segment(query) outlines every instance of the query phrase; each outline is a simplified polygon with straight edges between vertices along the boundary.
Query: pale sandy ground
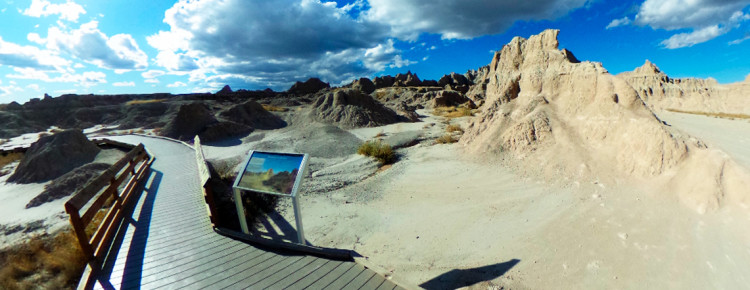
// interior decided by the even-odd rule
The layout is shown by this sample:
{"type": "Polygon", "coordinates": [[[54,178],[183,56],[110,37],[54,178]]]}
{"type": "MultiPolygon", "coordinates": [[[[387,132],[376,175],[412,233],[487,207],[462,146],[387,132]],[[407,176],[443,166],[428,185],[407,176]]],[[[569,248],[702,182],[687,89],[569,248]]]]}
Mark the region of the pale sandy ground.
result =
{"type": "MultiPolygon", "coordinates": [[[[0,177],[0,226],[7,229],[20,227],[23,229],[13,233],[0,235],[0,249],[17,244],[34,235],[56,232],[68,225],[68,216],[64,210],[64,204],[68,198],[64,198],[52,201],[26,210],[25,206],[28,202],[42,192],[49,182],[26,184],[5,183],[11,174],[0,177]]],[[[112,164],[124,156],[124,152],[113,149],[100,151],[94,162],[99,162],[112,164]]],[[[40,133],[31,133],[11,139],[10,148],[21,146],[28,146],[37,140],[40,133]]],[[[18,162],[10,164],[6,169],[14,170],[18,162]]]]}
{"type": "MultiPolygon", "coordinates": [[[[547,184],[532,177],[523,177],[491,161],[465,157],[460,145],[421,145],[401,150],[401,160],[392,167],[356,184],[325,194],[311,194],[303,196],[302,207],[306,239],[314,245],[357,250],[372,265],[393,274],[394,278],[411,284],[445,288],[469,285],[485,280],[514,289],[742,289],[750,286],[750,211],[738,206],[728,205],[718,211],[701,215],[679,203],[674,197],[645,192],[629,186],[607,187],[597,184],[583,183],[580,187],[547,184]],[[454,280],[440,281],[441,274],[454,280]],[[449,274],[456,269],[463,270],[459,275],[449,274]]],[[[745,121],[730,121],[686,115],[664,117],[669,124],[706,139],[709,145],[716,144],[738,159],[750,158],[750,146],[735,146],[736,139],[750,137],[750,125],[745,121]]],[[[291,210],[284,213],[291,222],[291,210]]]]}

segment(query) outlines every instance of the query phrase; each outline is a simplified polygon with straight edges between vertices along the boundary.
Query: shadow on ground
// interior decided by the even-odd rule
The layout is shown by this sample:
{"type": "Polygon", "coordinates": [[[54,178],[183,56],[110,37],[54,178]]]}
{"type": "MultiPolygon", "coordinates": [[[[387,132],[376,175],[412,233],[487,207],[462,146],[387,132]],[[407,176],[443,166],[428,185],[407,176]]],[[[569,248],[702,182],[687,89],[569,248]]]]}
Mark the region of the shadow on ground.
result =
{"type": "Polygon", "coordinates": [[[513,259],[506,262],[474,268],[466,269],[454,269],[448,272],[442,274],[420,285],[419,286],[425,289],[454,289],[469,286],[480,282],[492,280],[501,276],[521,261],[517,259],[513,259]]]}

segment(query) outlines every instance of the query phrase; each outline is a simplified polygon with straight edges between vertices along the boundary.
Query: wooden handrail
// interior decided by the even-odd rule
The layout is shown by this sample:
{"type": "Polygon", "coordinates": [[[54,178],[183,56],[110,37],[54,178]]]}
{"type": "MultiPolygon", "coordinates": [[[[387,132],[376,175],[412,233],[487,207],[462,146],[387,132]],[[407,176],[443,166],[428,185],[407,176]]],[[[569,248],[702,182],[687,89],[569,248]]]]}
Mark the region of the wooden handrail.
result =
{"type": "Polygon", "coordinates": [[[138,185],[146,179],[151,165],[155,158],[149,155],[142,144],[136,146],[105,139],[93,141],[99,145],[104,144],[131,149],[125,156],[87,184],[70,198],[65,204],[65,208],[70,217],[70,221],[83,252],[92,268],[96,270],[100,270],[108,250],[120,224],[125,215],[125,211],[140,195],[138,185]],[[110,199],[112,203],[102,220],[90,237],[86,232],[87,227],[94,221],[96,214],[102,210],[110,199]],[[120,193],[119,188],[127,180],[126,185],[120,193]]]}
{"type": "Polygon", "coordinates": [[[212,178],[208,164],[206,160],[203,152],[201,143],[200,138],[196,135],[194,139],[194,148],[196,156],[196,160],[201,184],[207,211],[210,220],[212,224],[215,228],[217,223],[215,216],[216,207],[215,204],[214,197],[209,184],[209,180],[212,178]]]}

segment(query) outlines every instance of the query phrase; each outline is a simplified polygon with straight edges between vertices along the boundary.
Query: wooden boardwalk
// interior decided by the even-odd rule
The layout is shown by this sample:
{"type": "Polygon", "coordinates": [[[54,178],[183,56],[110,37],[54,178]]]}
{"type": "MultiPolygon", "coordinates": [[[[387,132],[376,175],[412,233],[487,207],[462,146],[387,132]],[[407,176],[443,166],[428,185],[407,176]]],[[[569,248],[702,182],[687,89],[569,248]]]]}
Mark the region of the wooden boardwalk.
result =
{"type": "Polygon", "coordinates": [[[181,144],[159,139],[136,136],[123,136],[111,139],[129,143],[143,143],[156,159],[142,195],[131,218],[126,220],[114,248],[107,258],[103,272],[97,275],[95,289],[194,289],[198,288],[225,289],[395,289],[401,287],[373,271],[355,262],[331,260],[303,254],[265,249],[261,248],[217,234],[212,228],[203,203],[195,159],[193,150],[181,144]]]}

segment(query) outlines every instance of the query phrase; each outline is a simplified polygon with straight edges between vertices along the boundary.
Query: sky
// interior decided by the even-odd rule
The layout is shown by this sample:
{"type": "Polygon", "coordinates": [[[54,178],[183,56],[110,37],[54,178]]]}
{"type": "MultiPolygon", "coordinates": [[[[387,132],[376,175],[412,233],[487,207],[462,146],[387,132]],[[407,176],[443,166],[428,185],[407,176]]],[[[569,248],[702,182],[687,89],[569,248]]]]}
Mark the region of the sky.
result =
{"type": "Polygon", "coordinates": [[[568,48],[579,60],[601,62],[608,71],[614,74],[635,69],[649,59],[672,77],[714,78],[721,83],[741,82],[750,72],[750,0],[528,0],[522,1],[452,0],[353,0],[330,2],[315,0],[193,0],[189,1],[117,0],[0,0],[0,103],[23,102],[48,94],[54,97],[68,93],[87,94],[216,92],[227,83],[233,89],[272,89],[283,92],[296,81],[316,76],[336,87],[358,78],[412,72],[424,79],[437,79],[452,72],[462,73],[489,64],[494,53],[515,36],[528,37],[549,28],[560,29],[560,48],[568,48]]]}

